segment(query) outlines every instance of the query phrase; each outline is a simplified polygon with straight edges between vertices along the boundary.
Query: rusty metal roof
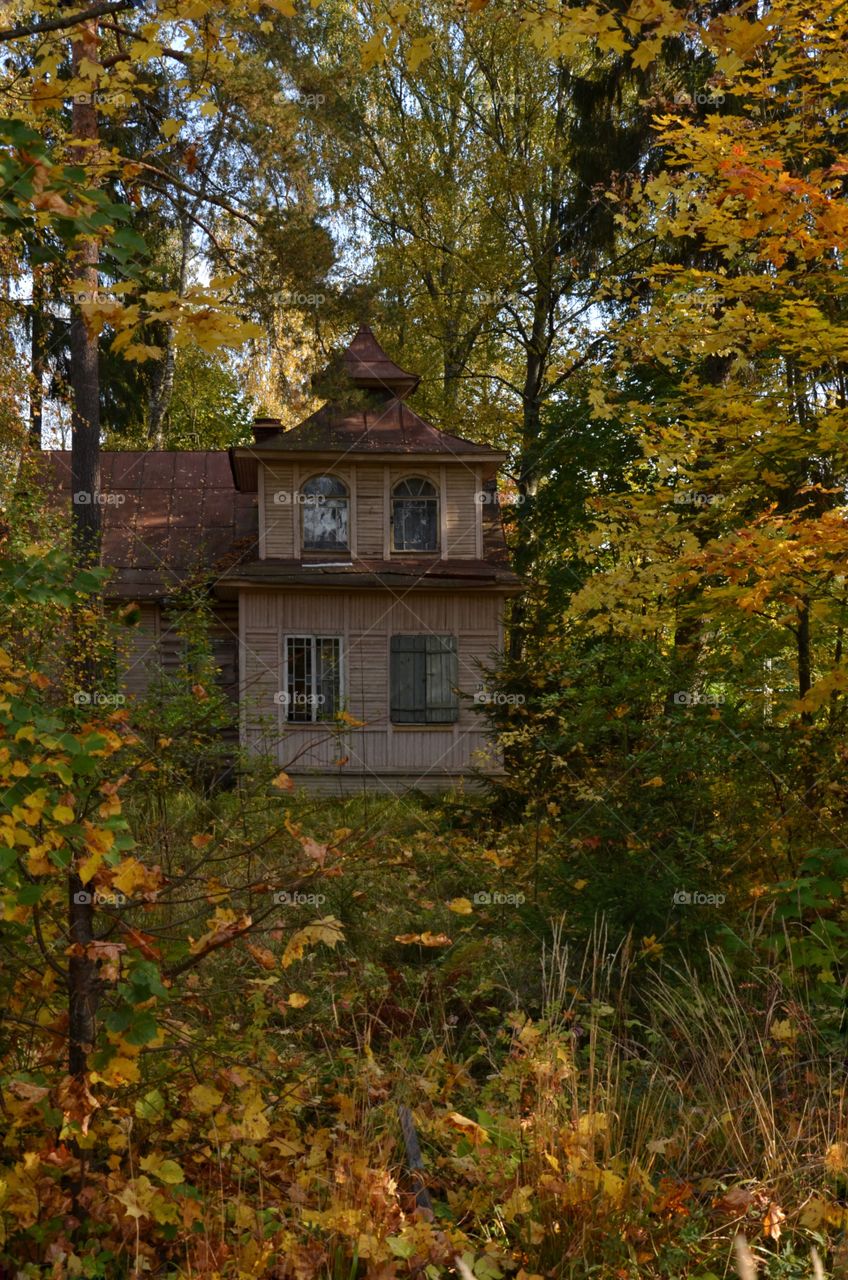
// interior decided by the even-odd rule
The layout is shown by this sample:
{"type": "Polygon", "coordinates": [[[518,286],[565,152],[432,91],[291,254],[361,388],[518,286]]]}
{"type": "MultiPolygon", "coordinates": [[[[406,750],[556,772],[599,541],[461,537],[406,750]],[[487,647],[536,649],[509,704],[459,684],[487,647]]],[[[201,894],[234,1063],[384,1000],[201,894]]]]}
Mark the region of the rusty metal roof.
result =
{"type": "MultiPolygon", "coordinates": [[[[248,559],[254,555],[259,533],[256,496],[236,491],[226,451],[218,451],[102,451],[100,495],[103,515],[103,563],[115,569],[121,593],[138,597],[159,595],[196,574],[214,572],[225,557],[229,563],[235,549],[243,548],[248,559]]],[[[50,451],[42,455],[53,474],[47,476],[47,483],[67,501],[71,496],[71,456],[69,451],[50,451]]]]}
{"type": "Polygon", "coordinates": [[[337,461],[347,455],[425,455],[458,462],[490,462],[497,464],[505,459],[504,453],[440,430],[420,418],[403,400],[393,398],[386,403],[370,409],[347,410],[331,404],[325,405],[299,425],[289,430],[273,430],[264,419],[255,445],[231,448],[230,453],[236,483],[240,489],[255,489],[257,482],[257,459],[294,454],[323,454],[337,461]]]}
{"type": "Polygon", "coordinates": [[[471,589],[475,587],[502,588],[513,592],[521,588],[521,580],[508,568],[486,560],[436,560],[424,562],[410,558],[399,558],[391,560],[357,558],[351,561],[318,564],[293,560],[269,559],[253,559],[240,562],[222,574],[222,582],[274,586],[343,587],[361,590],[369,587],[418,588],[424,590],[471,589]]]}
{"type": "Polygon", "coordinates": [[[381,389],[401,398],[415,390],[420,380],[419,375],[405,371],[392,361],[377,341],[370,326],[363,324],[344,353],[342,359],[343,366],[350,380],[358,387],[381,389]]]}

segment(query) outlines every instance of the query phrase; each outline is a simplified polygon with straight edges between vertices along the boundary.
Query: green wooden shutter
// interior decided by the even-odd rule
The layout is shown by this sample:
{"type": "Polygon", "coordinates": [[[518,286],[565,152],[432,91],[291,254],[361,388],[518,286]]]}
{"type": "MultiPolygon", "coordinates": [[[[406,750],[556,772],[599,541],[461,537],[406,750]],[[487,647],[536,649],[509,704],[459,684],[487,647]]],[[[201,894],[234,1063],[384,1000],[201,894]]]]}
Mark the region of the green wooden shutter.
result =
{"type": "Polygon", "coordinates": [[[426,636],[426,661],[427,723],[454,723],[460,714],[456,688],[458,681],[458,664],[456,636],[426,636]]]}
{"type": "Polygon", "coordinates": [[[408,635],[391,636],[391,719],[393,723],[454,723],[459,716],[457,643],[455,636],[408,635]]]}
{"type": "Polygon", "coordinates": [[[391,719],[393,723],[427,723],[426,641],[426,637],[419,635],[393,635],[391,639],[390,672],[391,694],[391,719]]]}

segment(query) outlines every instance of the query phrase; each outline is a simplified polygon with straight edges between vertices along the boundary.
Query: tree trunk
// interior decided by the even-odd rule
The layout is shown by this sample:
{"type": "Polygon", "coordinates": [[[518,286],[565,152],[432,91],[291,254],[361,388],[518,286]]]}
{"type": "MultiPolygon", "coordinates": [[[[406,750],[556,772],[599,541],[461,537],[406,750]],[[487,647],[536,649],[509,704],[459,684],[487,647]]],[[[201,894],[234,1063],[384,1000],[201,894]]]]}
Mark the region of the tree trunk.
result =
{"type": "Polygon", "coordinates": [[[81,948],[84,954],[73,954],[69,957],[68,980],[69,1040],[68,1051],[68,1068],[71,1075],[83,1075],[86,1070],[88,1053],[95,1043],[95,1017],[98,998],[98,964],[84,953],[94,939],[93,922],[93,894],[85,889],[77,874],[69,878],[69,931],[72,948],[81,948]]]}
{"type": "MultiPolygon", "coordinates": [[[[79,303],[97,293],[99,252],[96,240],[90,239],[77,250],[72,261],[72,287],[74,291],[70,325],[70,380],[73,394],[71,467],[72,477],[72,536],[74,563],[80,569],[99,564],[101,543],[99,368],[97,339],[87,329],[79,303]]],[[[94,1041],[97,994],[97,965],[84,952],[93,938],[93,898],[85,892],[77,875],[69,875],[69,934],[80,953],[69,956],[68,977],[69,1022],[68,1035],[69,1072],[77,1077],[85,1074],[87,1055],[94,1041]]],[[[80,688],[92,694],[97,686],[97,662],[82,618],[90,603],[82,600],[74,620],[74,655],[80,688]]],[[[91,100],[75,99],[72,110],[73,137],[83,143],[94,143],[98,136],[98,122],[92,94],[91,100]]],[[[84,59],[97,62],[98,40],[96,23],[81,25],[72,43],[72,63],[75,73],[84,59]]],[[[75,147],[75,161],[80,164],[90,163],[92,146],[75,147]]]]}
{"type": "MultiPolygon", "coordinates": [[[[811,633],[808,600],[804,599],[798,607],[798,623],[796,628],[797,652],[797,670],[799,698],[803,699],[809,691],[812,685],[811,633]]],[[[805,713],[803,719],[811,720],[809,713],[805,713]]]]}
{"type": "MultiPolygon", "coordinates": [[[[160,341],[164,347],[164,354],[154,372],[148,403],[148,440],[155,449],[164,448],[165,423],[172,399],[176,363],[175,324],[162,325],[160,341]]],[[[181,216],[181,256],[176,286],[179,296],[183,297],[187,282],[191,227],[189,217],[184,210],[181,216]]]]}
{"type": "MultiPolygon", "coordinates": [[[[70,328],[70,379],[73,393],[71,466],[73,503],[72,526],[74,557],[78,566],[89,566],[99,561],[101,537],[99,376],[97,339],[88,331],[79,304],[80,299],[92,298],[97,294],[99,251],[96,241],[89,239],[75,252],[72,264],[72,287],[76,296],[72,305],[70,328]]],[[[98,137],[97,116],[92,94],[91,100],[75,99],[72,109],[73,137],[83,143],[93,143],[98,137]]],[[[72,63],[76,73],[83,59],[97,62],[98,42],[96,23],[89,23],[79,28],[79,34],[72,42],[72,63]]],[[[76,163],[86,164],[91,158],[91,146],[74,147],[76,163]]]]}
{"type": "Polygon", "coordinates": [[[43,428],[43,388],[45,369],[45,339],[46,333],[45,310],[45,293],[42,266],[32,265],[32,301],[30,311],[30,411],[29,440],[33,449],[40,450],[43,446],[42,434],[43,428]]]}

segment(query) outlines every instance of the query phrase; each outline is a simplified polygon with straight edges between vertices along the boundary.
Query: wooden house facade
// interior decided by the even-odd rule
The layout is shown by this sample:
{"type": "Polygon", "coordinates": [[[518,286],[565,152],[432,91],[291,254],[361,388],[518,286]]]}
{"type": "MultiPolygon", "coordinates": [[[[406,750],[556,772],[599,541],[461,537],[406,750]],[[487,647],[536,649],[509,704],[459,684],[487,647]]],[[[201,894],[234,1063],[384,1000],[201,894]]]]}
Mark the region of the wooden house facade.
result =
{"type": "MultiPolygon", "coordinates": [[[[104,454],[105,563],[114,568],[114,594],[140,602],[141,618],[123,676],[128,693],[143,693],[154,663],[173,663],[173,618],[169,602],[186,576],[206,574],[215,601],[214,654],[238,708],[241,743],[253,755],[269,757],[299,783],[324,791],[441,789],[497,769],[479,707],[486,674],[502,650],[504,603],[520,586],[508,563],[496,495],[496,472],[505,455],[428,425],[406,404],[419,379],[391,361],[364,325],[342,357],[350,393],[344,403],[329,403],[291,431],[270,418],[256,421],[252,444],[219,453],[104,454]]],[[[61,483],[66,456],[52,455],[61,483]]]]}

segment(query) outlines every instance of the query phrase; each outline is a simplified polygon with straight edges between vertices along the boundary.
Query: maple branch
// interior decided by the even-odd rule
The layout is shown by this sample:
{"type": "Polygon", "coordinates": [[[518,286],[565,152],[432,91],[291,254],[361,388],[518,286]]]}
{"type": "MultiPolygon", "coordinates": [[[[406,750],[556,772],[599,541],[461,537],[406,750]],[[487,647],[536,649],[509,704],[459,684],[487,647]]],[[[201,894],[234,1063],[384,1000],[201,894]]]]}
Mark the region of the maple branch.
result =
{"type": "Polygon", "coordinates": [[[102,16],[110,15],[138,7],[140,0],[101,0],[103,1],[75,14],[17,26],[0,30],[0,42],[10,41],[32,35],[67,29],[96,19],[102,16]]]}
{"type": "MultiPolygon", "coordinates": [[[[230,945],[237,940],[255,930],[257,926],[276,910],[278,904],[274,903],[268,910],[250,921],[247,925],[210,943],[203,951],[193,954],[171,968],[162,970],[162,976],[170,980],[199,964],[215,951],[224,946],[230,945]]],[[[296,891],[301,881],[297,881],[294,887],[296,891]]]]}
{"type": "MultiPolygon", "coordinates": [[[[162,47],[158,56],[165,57],[169,57],[189,66],[193,65],[194,59],[191,55],[179,50],[168,47],[162,47]]],[[[124,37],[131,39],[135,38],[133,32],[123,27],[116,23],[108,22],[110,23],[103,23],[103,29],[124,37]]]]}
{"type": "MultiPolygon", "coordinates": [[[[200,192],[179,180],[166,170],[147,162],[135,161],[138,167],[155,174],[167,180],[171,185],[198,200],[202,197],[200,192]]],[[[237,209],[224,199],[210,194],[204,194],[202,199],[219,207],[232,216],[244,221],[256,230],[260,230],[260,223],[245,211],[237,209]]],[[[153,186],[149,181],[146,185],[153,186]]]]}

